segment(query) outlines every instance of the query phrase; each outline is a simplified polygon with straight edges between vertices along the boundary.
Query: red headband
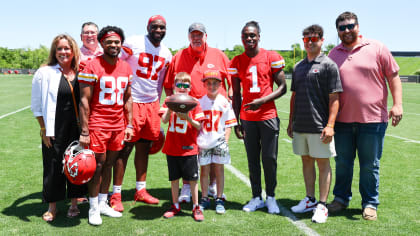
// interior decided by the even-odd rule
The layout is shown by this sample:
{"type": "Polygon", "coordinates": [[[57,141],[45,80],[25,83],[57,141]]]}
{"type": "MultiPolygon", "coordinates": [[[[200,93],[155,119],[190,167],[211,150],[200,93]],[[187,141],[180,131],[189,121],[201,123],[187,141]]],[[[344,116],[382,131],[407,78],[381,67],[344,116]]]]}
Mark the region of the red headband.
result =
{"type": "Polygon", "coordinates": [[[110,31],[105,34],[103,36],[100,40],[101,44],[103,40],[108,37],[113,36],[117,36],[121,41],[121,39],[120,35],[113,31],[110,31]]]}
{"type": "Polygon", "coordinates": [[[166,21],[164,17],[160,15],[153,15],[155,16],[151,16],[148,21],[148,27],[153,21],[158,20],[162,20],[166,25],[166,21]]]}

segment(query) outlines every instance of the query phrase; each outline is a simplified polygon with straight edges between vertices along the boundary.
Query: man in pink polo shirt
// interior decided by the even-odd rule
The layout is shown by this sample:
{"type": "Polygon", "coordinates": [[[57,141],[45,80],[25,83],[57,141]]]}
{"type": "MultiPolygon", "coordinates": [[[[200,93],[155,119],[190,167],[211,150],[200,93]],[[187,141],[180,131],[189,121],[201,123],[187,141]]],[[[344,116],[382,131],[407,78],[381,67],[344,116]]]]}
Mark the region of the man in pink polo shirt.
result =
{"type": "Polygon", "coordinates": [[[359,191],[362,197],[363,219],[368,220],[377,220],[377,207],[379,203],[379,164],[383,148],[385,132],[388,124],[388,120],[392,118],[392,125],[397,126],[401,120],[403,112],[402,103],[402,87],[398,73],[399,67],[388,49],[380,42],[363,38],[359,33],[359,26],[357,16],[351,12],[343,12],[336,20],[336,27],[342,43],[331,50],[329,56],[339,67],[343,90],[339,97],[340,107],[335,126],[336,158],[336,181],[333,192],[335,200],[327,206],[330,213],[339,211],[347,207],[352,197],[351,187],[353,174],[354,160],[357,152],[359,158],[360,170],[359,191]],[[389,113],[387,109],[387,98],[388,94],[387,81],[393,98],[393,105],[389,113]]]}
{"type": "Polygon", "coordinates": [[[80,49],[81,52],[80,61],[84,61],[92,59],[103,54],[103,50],[99,46],[97,38],[98,31],[98,27],[95,23],[91,22],[84,22],[82,26],[82,30],[80,35],[83,45],[80,49]]]}

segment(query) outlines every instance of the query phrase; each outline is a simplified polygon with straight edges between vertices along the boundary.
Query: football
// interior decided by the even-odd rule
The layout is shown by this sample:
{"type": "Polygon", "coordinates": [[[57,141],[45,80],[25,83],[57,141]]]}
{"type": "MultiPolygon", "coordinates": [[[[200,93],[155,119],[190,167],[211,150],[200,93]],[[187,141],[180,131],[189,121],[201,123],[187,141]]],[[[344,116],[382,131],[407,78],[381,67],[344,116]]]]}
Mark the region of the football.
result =
{"type": "Polygon", "coordinates": [[[196,107],[198,100],[186,94],[174,94],[165,99],[165,103],[168,108],[175,112],[187,113],[189,111],[196,107]]]}

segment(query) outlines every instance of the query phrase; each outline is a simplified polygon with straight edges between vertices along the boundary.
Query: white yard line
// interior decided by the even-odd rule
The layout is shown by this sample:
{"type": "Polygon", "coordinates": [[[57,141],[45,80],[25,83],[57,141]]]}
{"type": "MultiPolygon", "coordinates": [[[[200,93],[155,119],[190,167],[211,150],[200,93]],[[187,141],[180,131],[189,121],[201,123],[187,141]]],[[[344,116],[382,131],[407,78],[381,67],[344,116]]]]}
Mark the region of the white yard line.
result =
{"type": "MultiPolygon", "coordinates": [[[[286,208],[280,204],[279,203],[279,207],[280,209],[282,214],[287,217],[286,219],[294,225],[306,235],[311,236],[319,236],[319,234],[314,230],[309,227],[303,222],[302,222],[298,219],[286,208]]],[[[251,185],[248,177],[246,176],[233,166],[229,164],[224,165],[228,170],[249,187],[251,187],[251,185]]],[[[262,192],[263,198],[267,197],[266,196],[265,190],[262,192]]]]}
{"type": "Polygon", "coordinates": [[[25,106],[27,107],[24,107],[13,112],[5,114],[6,115],[2,115],[1,114],[0,119],[2,119],[6,117],[14,114],[27,109],[31,107],[29,106],[25,106]]]}
{"type": "Polygon", "coordinates": [[[292,141],[288,139],[284,138],[282,140],[288,143],[292,143],[292,141]]]}
{"type": "Polygon", "coordinates": [[[409,142],[416,143],[420,144],[420,141],[410,139],[394,135],[388,134],[384,134],[387,136],[395,138],[404,140],[405,142],[409,142]]]}

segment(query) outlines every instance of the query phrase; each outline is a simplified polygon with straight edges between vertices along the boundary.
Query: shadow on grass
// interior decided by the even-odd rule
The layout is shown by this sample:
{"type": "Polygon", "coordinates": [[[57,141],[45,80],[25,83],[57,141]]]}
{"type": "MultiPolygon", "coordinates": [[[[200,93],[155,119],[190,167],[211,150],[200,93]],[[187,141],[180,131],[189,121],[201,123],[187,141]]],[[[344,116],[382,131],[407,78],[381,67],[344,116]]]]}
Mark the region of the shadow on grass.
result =
{"type": "MultiPolygon", "coordinates": [[[[16,217],[25,222],[30,222],[29,217],[34,216],[41,218],[43,213],[48,209],[48,203],[42,203],[42,192],[36,192],[28,195],[17,199],[9,206],[2,211],[2,215],[3,214],[7,216],[16,217]]],[[[81,213],[78,217],[70,219],[66,217],[67,212],[69,205],[69,200],[57,202],[57,207],[58,211],[56,219],[52,222],[48,222],[53,226],[60,227],[71,227],[80,224],[81,218],[87,218],[89,206],[89,204],[80,204],[79,207],[81,213]]]]}
{"type": "MultiPolygon", "coordinates": [[[[158,218],[162,218],[165,212],[170,209],[172,203],[171,190],[169,185],[168,188],[152,188],[147,190],[151,195],[159,199],[160,201],[158,205],[150,205],[145,203],[139,202],[134,202],[133,197],[134,199],[135,189],[125,190],[122,191],[122,200],[125,207],[129,202],[129,207],[124,210],[128,211],[133,214],[132,218],[140,220],[153,220],[158,218]]],[[[181,203],[181,212],[177,216],[186,217],[191,217],[193,205],[191,201],[190,203],[181,203]]],[[[225,202],[225,206],[226,210],[237,210],[242,211],[243,204],[238,202],[230,201],[229,200],[225,202]]],[[[210,210],[215,210],[215,200],[211,197],[211,205],[210,210]]],[[[202,195],[199,191],[199,197],[202,195]]]]}
{"type": "MultiPolygon", "coordinates": [[[[291,212],[290,208],[298,204],[300,200],[284,199],[277,199],[277,202],[282,205],[282,206],[288,210],[299,219],[311,219],[313,215],[313,212],[311,211],[304,213],[295,213],[291,212]]],[[[350,220],[360,220],[359,216],[363,213],[361,209],[351,208],[347,208],[347,209],[334,213],[329,213],[328,217],[339,217],[343,216],[350,220]],[[357,217],[354,216],[358,215],[357,216],[357,217]]]]}

